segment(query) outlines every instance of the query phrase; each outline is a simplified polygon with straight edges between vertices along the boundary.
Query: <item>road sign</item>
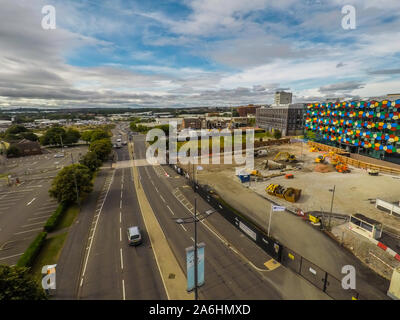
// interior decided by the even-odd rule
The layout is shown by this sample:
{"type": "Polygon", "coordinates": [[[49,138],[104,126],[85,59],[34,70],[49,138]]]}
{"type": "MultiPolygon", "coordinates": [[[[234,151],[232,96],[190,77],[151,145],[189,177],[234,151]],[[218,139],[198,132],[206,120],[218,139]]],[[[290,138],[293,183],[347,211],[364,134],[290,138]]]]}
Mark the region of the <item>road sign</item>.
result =
{"type": "Polygon", "coordinates": [[[272,211],[277,212],[281,211],[285,211],[286,208],[282,206],[278,206],[274,205],[273,207],[272,205],[272,211]]]}

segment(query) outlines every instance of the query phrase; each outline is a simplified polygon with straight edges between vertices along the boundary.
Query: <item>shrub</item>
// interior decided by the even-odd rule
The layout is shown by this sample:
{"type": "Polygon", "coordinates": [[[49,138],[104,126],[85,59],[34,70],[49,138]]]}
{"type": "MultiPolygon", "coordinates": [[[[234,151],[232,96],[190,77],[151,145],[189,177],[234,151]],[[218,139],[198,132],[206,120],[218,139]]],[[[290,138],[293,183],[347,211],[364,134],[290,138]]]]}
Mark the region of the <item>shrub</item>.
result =
{"type": "Polygon", "coordinates": [[[64,203],[60,203],[59,205],[53,214],[49,218],[44,226],[44,231],[48,232],[52,232],[56,227],[61,219],[63,215],[66,211],[67,207],[64,203]]]}
{"type": "Polygon", "coordinates": [[[39,253],[41,248],[42,247],[45,240],[46,240],[47,232],[42,232],[38,234],[38,235],[32,242],[24,253],[18,261],[16,266],[23,267],[30,267],[39,253]]]}

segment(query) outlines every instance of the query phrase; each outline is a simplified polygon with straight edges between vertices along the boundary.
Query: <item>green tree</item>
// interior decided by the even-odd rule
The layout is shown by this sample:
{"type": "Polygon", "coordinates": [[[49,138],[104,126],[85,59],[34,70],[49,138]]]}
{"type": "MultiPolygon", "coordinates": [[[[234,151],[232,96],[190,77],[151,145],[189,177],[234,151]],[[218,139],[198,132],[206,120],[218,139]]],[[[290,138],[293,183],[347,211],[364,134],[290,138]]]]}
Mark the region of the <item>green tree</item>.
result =
{"type": "Polygon", "coordinates": [[[102,162],[97,156],[95,152],[91,151],[85,154],[85,156],[81,159],[80,163],[84,165],[90,169],[93,173],[95,171],[101,166],[102,162]]]}
{"type": "Polygon", "coordinates": [[[48,298],[43,290],[34,279],[30,273],[29,268],[13,266],[0,265],[0,301],[7,300],[44,300],[48,298]]]}
{"type": "Polygon", "coordinates": [[[76,188],[77,185],[78,193],[80,197],[92,191],[93,185],[92,180],[92,176],[91,172],[88,167],[81,164],[73,164],[62,169],[53,180],[51,187],[49,191],[50,196],[56,199],[60,203],[75,203],[77,199],[76,188]],[[75,180],[77,182],[75,187],[75,180]]]}
{"type": "Polygon", "coordinates": [[[79,131],[72,128],[70,128],[66,131],[65,138],[65,142],[63,139],[63,143],[66,144],[71,144],[76,143],[78,142],[81,135],[80,135],[79,131]]]}
{"type": "Polygon", "coordinates": [[[106,131],[102,130],[94,130],[91,135],[91,142],[93,142],[99,140],[106,139],[110,137],[108,133],[106,131]]]}
{"type": "Polygon", "coordinates": [[[88,130],[84,131],[81,135],[81,139],[85,141],[87,142],[85,143],[89,143],[91,141],[91,137],[93,132],[93,130],[88,130]]]}
{"type": "Polygon", "coordinates": [[[6,154],[8,158],[9,157],[17,157],[21,156],[21,152],[20,149],[14,146],[10,146],[7,150],[6,154]]]}
{"type": "Polygon", "coordinates": [[[24,138],[31,141],[38,141],[38,136],[32,132],[22,132],[24,133],[20,133],[19,135],[24,138]]]}
{"type": "Polygon", "coordinates": [[[29,130],[23,126],[21,125],[13,125],[6,130],[6,134],[18,134],[24,132],[28,132],[29,130]]]}
{"type": "Polygon", "coordinates": [[[275,129],[273,135],[275,139],[280,139],[282,136],[282,134],[280,130],[275,129]]]}
{"type": "Polygon", "coordinates": [[[112,148],[112,144],[110,140],[109,138],[105,139],[97,140],[91,143],[89,147],[89,150],[95,153],[98,158],[102,161],[105,161],[110,153],[111,153],[112,148]]]}
{"type": "Polygon", "coordinates": [[[45,134],[40,138],[40,143],[43,145],[61,145],[61,141],[62,142],[64,143],[66,136],[66,131],[61,127],[57,125],[46,130],[45,134]]]}

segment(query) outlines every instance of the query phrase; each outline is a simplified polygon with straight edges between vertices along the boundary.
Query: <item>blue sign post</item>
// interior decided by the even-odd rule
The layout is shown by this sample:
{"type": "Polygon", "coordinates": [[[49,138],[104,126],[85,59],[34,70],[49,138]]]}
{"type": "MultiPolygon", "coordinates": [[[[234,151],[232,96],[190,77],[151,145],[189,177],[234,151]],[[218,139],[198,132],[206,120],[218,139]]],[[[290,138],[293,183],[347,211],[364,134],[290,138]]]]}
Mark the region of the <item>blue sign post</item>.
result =
{"type": "MultiPolygon", "coordinates": [[[[190,247],[186,248],[187,273],[187,291],[189,292],[195,289],[195,271],[194,258],[195,254],[194,249],[194,245],[190,247]]],[[[205,244],[200,242],[197,247],[197,257],[198,255],[197,263],[197,273],[198,271],[197,280],[197,287],[204,285],[204,270],[205,254],[204,250],[205,244]]]]}

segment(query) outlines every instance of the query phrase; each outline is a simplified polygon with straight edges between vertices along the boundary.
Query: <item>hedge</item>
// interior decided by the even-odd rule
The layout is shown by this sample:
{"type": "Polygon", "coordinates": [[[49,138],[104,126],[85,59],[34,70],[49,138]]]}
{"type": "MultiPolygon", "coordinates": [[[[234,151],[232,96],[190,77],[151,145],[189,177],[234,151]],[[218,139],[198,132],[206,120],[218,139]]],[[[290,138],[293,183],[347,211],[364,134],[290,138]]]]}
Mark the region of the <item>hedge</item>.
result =
{"type": "Polygon", "coordinates": [[[38,235],[32,242],[24,253],[18,261],[16,266],[23,267],[30,267],[39,253],[42,246],[45,240],[46,240],[47,232],[42,232],[38,234],[38,235]]]}
{"type": "Polygon", "coordinates": [[[45,232],[52,232],[55,228],[59,222],[67,208],[67,205],[61,202],[55,211],[50,217],[47,221],[43,228],[45,232]]]}

